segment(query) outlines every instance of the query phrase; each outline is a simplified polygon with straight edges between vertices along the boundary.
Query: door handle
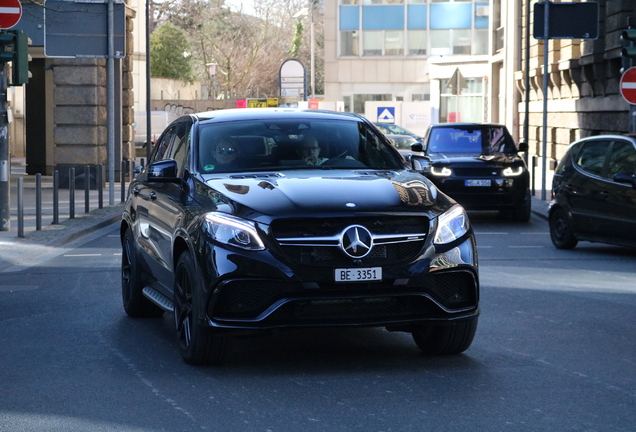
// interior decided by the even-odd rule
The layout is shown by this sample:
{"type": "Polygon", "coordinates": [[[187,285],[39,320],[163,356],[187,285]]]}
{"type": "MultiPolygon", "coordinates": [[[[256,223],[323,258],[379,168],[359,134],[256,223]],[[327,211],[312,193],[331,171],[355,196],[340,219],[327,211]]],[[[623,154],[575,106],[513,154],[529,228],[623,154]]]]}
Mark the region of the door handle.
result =
{"type": "Polygon", "coordinates": [[[606,191],[600,191],[599,194],[600,197],[604,199],[607,199],[610,195],[610,193],[606,191]]]}
{"type": "Polygon", "coordinates": [[[157,198],[157,194],[153,191],[151,192],[150,192],[149,196],[151,200],[155,200],[157,198]]]}

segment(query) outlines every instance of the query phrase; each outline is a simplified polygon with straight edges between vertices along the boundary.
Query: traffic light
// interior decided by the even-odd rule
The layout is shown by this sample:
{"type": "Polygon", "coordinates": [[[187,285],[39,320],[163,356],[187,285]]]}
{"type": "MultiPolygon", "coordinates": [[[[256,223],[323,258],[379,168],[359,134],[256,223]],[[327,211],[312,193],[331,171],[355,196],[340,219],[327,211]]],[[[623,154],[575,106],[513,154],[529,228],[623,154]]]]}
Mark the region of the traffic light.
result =
{"type": "Polygon", "coordinates": [[[30,76],[28,69],[28,64],[31,58],[28,52],[28,47],[31,42],[27,34],[20,30],[13,30],[0,33],[0,67],[3,67],[1,63],[12,62],[12,79],[11,86],[20,86],[27,83],[30,76]]]}
{"type": "Polygon", "coordinates": [[[621,51],[622,61],[622,66],[623,72],[631,67],[636,65],[635,61],[636,59],[636,28],[629,28],[622,31],[621,37],[623,46],[621,51]]]}
{"type": "Polygon", "coordinates": [[[20,86],[27,83],[31,75],[28,69],[28,64],[32,57],[28,53],[28,47],[31,43],[31,40],[29,39],[27,34],[22,31],[13,31],[15,35],[14,48],[14,53],[12,69],[12,86],[20,86]]]}
{"type": "Polygon", "coordinates": [[[11,32],[2,32],[0,35],[0,63],[5,63],[13,60],[15,35],[11,32]]]}

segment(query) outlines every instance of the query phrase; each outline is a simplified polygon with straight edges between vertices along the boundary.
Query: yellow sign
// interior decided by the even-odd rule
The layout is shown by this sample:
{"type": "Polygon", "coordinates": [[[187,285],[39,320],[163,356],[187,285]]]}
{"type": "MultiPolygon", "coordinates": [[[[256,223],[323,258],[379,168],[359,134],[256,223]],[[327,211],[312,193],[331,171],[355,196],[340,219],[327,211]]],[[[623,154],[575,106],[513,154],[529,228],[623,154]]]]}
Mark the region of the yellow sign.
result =
{"type": "Polygon", "coordinates": [[[278,99],[276,98],[270,98],[266,99],[247,99],[247,108],[261,108],[274,107],[278,107],[278,99]]]}

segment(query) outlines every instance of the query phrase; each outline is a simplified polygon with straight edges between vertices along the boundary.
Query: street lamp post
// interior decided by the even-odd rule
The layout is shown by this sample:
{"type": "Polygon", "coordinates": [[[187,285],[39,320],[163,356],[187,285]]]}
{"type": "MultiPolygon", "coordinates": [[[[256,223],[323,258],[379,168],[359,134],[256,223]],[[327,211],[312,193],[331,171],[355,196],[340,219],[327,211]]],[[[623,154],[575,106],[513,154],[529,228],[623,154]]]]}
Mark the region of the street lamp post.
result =
{"type": "Polygon", "coordinates": [[[216,69],[218,65],[217,63],[207,63],[209,73],[211,82],[211,85],[209,94],[209,98],[213,100],[215,99],[215,81],[216,69]]]}

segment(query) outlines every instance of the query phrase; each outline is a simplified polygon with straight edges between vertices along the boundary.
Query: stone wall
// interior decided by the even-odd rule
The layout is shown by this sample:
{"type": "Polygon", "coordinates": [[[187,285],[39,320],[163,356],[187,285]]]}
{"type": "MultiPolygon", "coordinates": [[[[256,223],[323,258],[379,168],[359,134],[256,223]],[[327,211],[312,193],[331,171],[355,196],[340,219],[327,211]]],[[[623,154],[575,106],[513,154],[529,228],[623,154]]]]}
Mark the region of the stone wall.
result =
{"type": "MultiPolygon", "coordinates": [[[[583,137],[601,134],[620,134],[628,132],[628,104],[620,97],[619,84],[621,73],[620,32],[627,27],[628,16],[636,20],[636,3],[632,0],[598,0],[600,7],[600,37],[596,40],[553,39],[549,41],[548,69],[549,81],[547,96],[543,94],[543,64],[544,42],[530,37],[530,87],[529,137],[530,153],[543,157],[543,106],[544,96],[548,99],[547,140],[547,157],[556,161],[560,160],[570,142],[583,137]]],[[[524,69],[515,73],[517,85],[522,94],[519,105],[520,129],[524,126],[525,108],[524,69]]],[[[525,68],[526,53],[522,51],[520,68],[525,68]]],[[[525,46],[525,29],[522,29],[522,42],[520,46],[525,46]]],[[[520,21],[525,24],[525,16],[520,21]]],[[[525,2],[522,11],[526,11],[525,2]]]]}
{"type": "MultiPolygon", "coordinates": [[[[103,58],[79,58],[69,59],[53,58],[47,60],[47,68],[53,70],[53,140],[55,168],[59,171],[62,188],[68,184],[68,170],[75,166],[76,172],[83,172],[85,165],[91,166],[91,173],[101,163],[104,167],[104,177],[107,178],[108,154],[108,60],[103,58]]],[[[122,159],[129,160],[134,152],[133,140],[134,133],[132,124],[134,120],[133,98],[132,59],[130,55],[122,59],[115,59],[115,82],[121,90],[115,94],[115,111],[120,101],[121,115],[116,112],[115,134],[115,167],[118,172],[122,159]]],[[[133,53],[132,29],[134,12],[127,8],[127,53],[133,53]]],[[[83,184],[81,176],[77,178],[79,182],[78,187],[83,184]]]]}

